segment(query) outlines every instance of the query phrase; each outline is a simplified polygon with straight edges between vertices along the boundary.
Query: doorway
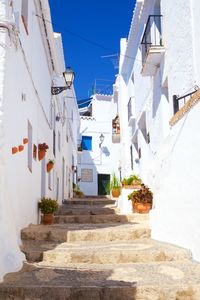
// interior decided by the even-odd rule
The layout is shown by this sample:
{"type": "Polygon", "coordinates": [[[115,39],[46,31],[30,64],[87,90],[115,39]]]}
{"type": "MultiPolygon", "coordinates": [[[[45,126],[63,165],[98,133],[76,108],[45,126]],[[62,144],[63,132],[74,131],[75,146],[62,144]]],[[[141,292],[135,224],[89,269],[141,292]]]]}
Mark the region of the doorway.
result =
{"type": "Polygon", "coordinates": [[[98,174],[98,195],[109,195],[110,193],[110,174],[98,174]]]}
{"type": "Polygon", "coordinates": [[[41,198],[44,197],[45,197],[46,191],[46,162],[45,158],[44,158],[41,163],[41,198]]]}
{"type": "Polygon", "coordinates": [[[64,200],[64,196],[65,192],[64,194],[65,190],[65,161],[63,157],[62,162],[62,203],[64,200]]]}

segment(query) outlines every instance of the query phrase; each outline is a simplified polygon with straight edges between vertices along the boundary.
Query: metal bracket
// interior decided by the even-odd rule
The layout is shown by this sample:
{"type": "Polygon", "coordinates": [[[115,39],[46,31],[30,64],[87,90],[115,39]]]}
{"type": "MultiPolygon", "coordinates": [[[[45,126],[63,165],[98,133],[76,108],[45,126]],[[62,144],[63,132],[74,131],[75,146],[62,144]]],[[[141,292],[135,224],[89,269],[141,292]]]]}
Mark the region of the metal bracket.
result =
{"type": "Polygon", "coordinates": [[[67,89],[67,85],[66,87],[51,87],[51,94],[54,95],[60,94],[61,92],[67,89]]]}

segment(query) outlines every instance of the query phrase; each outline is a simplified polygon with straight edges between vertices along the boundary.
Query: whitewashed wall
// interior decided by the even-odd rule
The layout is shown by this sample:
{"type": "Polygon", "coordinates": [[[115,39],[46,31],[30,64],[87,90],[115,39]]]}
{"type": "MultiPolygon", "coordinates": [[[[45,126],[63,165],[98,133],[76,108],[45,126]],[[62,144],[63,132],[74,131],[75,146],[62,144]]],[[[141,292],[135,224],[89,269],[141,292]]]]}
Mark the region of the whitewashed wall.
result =
{"type": "Polygon", "coordinates": [[[98,174],[108,174],[112,175],[114,171],[119,178],[119,143],[112,143],[112,119],[116,118],[117,110],[117,105],[113,101],[112,96],[100,95],[94,95],[92,102],[92,117],[87,117],[85,116],[81,117],[81,121],[80,134],[87,136],[92,136],[92,151],[83,150],[79,157],[78,174],[79,178],[81,175],[81,169],[93,169],[93,182],[86,182],[80,181],[80,187],[83,192],[87,195],[98,195],[98,174]],[[102,133],[105,137],[105,138],[100,149],[99,145],[100,141],[99,137],[102,133]]]}
{"type": "MultiPolygon", "coordinates": [[[[122,82],[119,86],[119,103],[124,109],[120,110],[122,120],[126,114],[127,98],[122,96],[131,92],[134,96],[135,101],[134,116],[135,121],[132,126],[132,134],[137,136],[138,144],[142,155],[138,165],[135,161],[139,153],[134,148],[134,170],[138,170],[144,182],[150,186],[154,193],[154,207],[151,213],[152,237],[156,239],[176,244],[191,249],[195,259],[200,260],[200,247],[197,242],[199,234],[200,221],[198,215],[199,203],[198,198],[199,176],[198,166],[199,162],[199,145],[198,120],[200,115],[199,104],[187,113],[185,117],[171,128],[168,123],[173,115],[173,95],[184,95],[193,90],[196,84],[200,86],[199,55],[200,48],[198,19],[199,4],[198,0],[171,1],[161,0],[161,13],[163,17],[163,32],[162,37],[165,49],[165,53],[160,62],[154,76],[142,76],[141,47],[141,41],[148,16],[154,14],[154,5],[156,1],[141,1],[137,0],[126,48],[125,56],[121,57],[120,77],[122,82]],[[146,128],[150,135],[150,144],[147,143],[141,130],[141,120],[144,116],[146,128]],[[134,86],[130,87],[132,74],[134,74],[134,86]]],[[[128,145],[121,145],[122,152],[128,145]]],[[[125,122],[121,125],[127,127],[125,122]]]]}
{"type": "MultiPolygon", "coordinates": [[[[54,65],[54,71],[51,63],[50,54],[44,34],[44,26],[35,14],[39,12],[38,1],[29,1],[28,36],[21,20],[21,1],[17,0],[13,1],[13,7],[6,7],[8,1],[0,0],[0,21],[5,23],[14,22],[18,30],[14,32],[10,26],[10,38],[7,29],[0,29],[0,104],[1,108],[0,121],[0,134],[1,140],[0,149],[0,246],[1,255],[0,260],[0,281],[5,273],[18,270],[22,265],[24,258],[19,248],[20,242],[20,230],[32,223],[40,222],[37,204],[42,195],[53,198],[58,197],[59,204],[67,196],[72,196],[72,180],[67,183],[67,176],[70,176],[71,161],[69,157],[73,154],[76,162],[76,141],[79,119],[75,93],[73,89],[57,96],[51,96],[51,85],[59,79],[63,85],[65,80],[55,78],[64,71],[64,61],[60,35],[54,36],[51,25],[47,24],[47,31],[52,58],[54,65]],[[28,138],[28,121],[32,125],[32,144],[46,143],[50,146],[44,160],[40,162],[36,159],[32,161],[32,171],[28,167],[28,145],[23,145],[25,150],[12,156],[11,148],[23,144],[23,138],[28,138]],[[57,122],[53,119],[59,114],[64,115],[63,106],[64,100],[66,104],[66,115],[74,111],[74,121],[72,122],[69,117],[63,118],[64,122],[57,122]],[[49,176],[46,170],[46,164],[49,159],[55,159],[55,167],[49,176]],[[55,128],[56,136],[56,158],[53,153],[53,128],[55,128]],[[67,140],[65,136],[68,129],[65,124],[71,122],[71,135],[67,140]],[[65,161],[64,181],[63,178],[63,157],[65,161]],[[44,175],[43,194],[42,193],[42,171],[44,175]],[[60,151],[58,144],[58,131],[60,135],[60,151]],[[68,101],[66,96],[74,96],[68,101]],[[59,187],[57,187],[57,178],[59,178],[59,187]],[[63,190],[62,182],[66,183],[63,190]],[[15,19],[14,14],[20,17],[15,19]],[[51,184],[48,180],[51,176],[51,184]]],[[[45,18],[50,19],[50,13],[47,0],[42,2],[45,18]]]]}

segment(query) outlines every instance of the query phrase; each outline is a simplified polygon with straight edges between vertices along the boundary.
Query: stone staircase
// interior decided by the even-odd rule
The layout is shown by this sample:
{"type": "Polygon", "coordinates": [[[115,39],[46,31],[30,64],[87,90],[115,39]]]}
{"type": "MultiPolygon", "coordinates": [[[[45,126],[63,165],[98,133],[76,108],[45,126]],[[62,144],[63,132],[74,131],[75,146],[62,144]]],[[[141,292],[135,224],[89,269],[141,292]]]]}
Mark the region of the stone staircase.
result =
{"type": "Polygon", "coordinates": [[[0,286],[0,300],[12,299],[37,300],[41,299],[48,300],[149,300],[200,300],[200,265],[192,261],[189,251],[175,246],[163,243],[150,239],[150,231],[147,214],[120,215],[115,206],[115,200],[90,198],[72,200],[61,206],[58,213],[55,217],[55,224],[50,226],[45,225],[31,225],[23,230],[21,234],[23,243],[22,250],[26,255],[27,261],[21,271],[6,275],[4,281],[0,286]]]}

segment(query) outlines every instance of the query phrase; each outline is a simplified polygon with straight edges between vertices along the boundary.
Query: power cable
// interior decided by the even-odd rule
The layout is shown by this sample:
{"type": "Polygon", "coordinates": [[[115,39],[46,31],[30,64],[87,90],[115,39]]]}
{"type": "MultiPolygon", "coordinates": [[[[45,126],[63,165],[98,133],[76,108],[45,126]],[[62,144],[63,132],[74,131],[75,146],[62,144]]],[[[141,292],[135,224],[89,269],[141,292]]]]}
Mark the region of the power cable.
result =
{"type": "MultiPolygon", "coordinates": [[[[67,33],[76,37],[88,43],[108,51],[115,52],[115,50],[110,48],[108,48],[96,42],[84,37],[81,35],[77,33],[71,31],[66,28],[51,21],[46,19],[43,17],[37,14],[34,15],[42,19],[46,22],[50,23],[51,25],[59,27],[62,31],[67,32],[67,33]]],[[[143,64],[143,61],[139,59],[129,56],[125,54],[121,54],[117,56],[122,56],[128,58],[132,60],[142,62],[143,64]]],[[[154,66],[158,67],[156,66],[158,65],[154,64],[146,62],[144,63],[154,66]]]]}

